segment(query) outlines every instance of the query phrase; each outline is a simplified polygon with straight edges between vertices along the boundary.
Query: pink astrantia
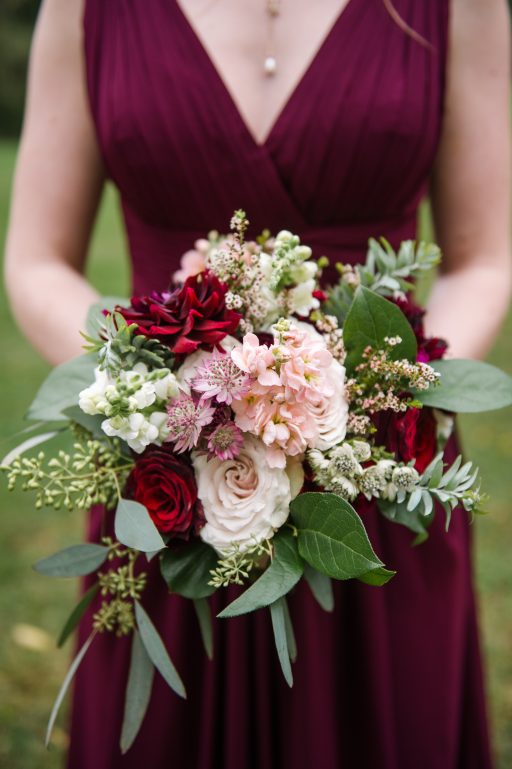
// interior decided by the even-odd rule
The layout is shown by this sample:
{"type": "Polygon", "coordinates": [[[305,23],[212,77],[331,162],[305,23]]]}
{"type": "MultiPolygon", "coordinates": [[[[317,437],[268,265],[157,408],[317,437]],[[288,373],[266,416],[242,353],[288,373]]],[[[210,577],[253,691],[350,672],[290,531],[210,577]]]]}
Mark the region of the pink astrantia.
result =
{"type": "Polygon", "coordinates": [[[240,399],[248,392],[250,380],[248,375],[238,367],[232,358],[227,354],[214,350],[211,356],[202,361],[196,371],[196,375],[190,384],[196,392],[202,393],[202,398],[215,399],[218,403],[230,405],[234,399],[240,399]]]}
{"type": "Polygon", "coordinates": [[[230,421],[217,426],[210,435],[208,439],[208,450],[209,458],[216,457],[222,461],[230,460],[234,459],[238,456],[243,445],[243,434],[239,427],[230,421]]]}
{"type": "Polygon", "coordinates": [[[211,423],[214,417],[215,409],[206,401],[199,401],[191,396],[183,393],[167,406],[167,426],[169,430],[167,440],[175,443],[175,450],[179,453],[190,450],[197,445],[202,428],[211,423]]]}

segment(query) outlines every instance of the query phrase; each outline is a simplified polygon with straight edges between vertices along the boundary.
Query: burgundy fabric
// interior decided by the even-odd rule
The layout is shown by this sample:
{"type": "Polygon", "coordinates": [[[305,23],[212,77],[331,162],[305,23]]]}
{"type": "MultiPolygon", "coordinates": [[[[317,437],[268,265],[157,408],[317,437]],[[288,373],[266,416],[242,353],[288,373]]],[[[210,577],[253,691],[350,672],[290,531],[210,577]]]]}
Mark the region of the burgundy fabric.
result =
{"type": "MultiPolygon", "coordinates": [[[[415,234],[418,202],[425,192],[438,144],[442,120],[449,0],[393,0],[404,20],[432,44],[432,50],[420,45],[394,23],[380,0],[349,0],[261,147],[254,141],[194,31],[174,0],[87,0],[85,16],[85,51],[91,108],[107,172],[119,189],[132,259],[135,292],[164,288],[182,253],[211,228],[224,231],[234,208],[244,207],[250,219],[252,236],[265,227],[295,230],[320,254],[348,261],[362,260],[368,236],[385,236],[394,243],[415,234]]],[[[147,717],[132,749],[122,758],[118,748],[130,643],[107,635],[98,637],[77,673],[68,766],[72,769],[349,769],[490,769],[489,754],[471,572],[469,530],[466,513],[455,514],[448,535],[439,514],[428,542],[414,549],[410,532],[380,517],[374,506],[366,505],[361,513],[377,552],[398,575],[380,589],[353,582],[335,584],[336,609],[331,615],[319,609],[305,585],[298,586],[289,601],[299,646],[292,690],[285,685],[274,650],[268,611],[215,624],[215,660],[209,663],[203,651],[192,603],[167,594],[154,568],[143,602],[166,642],[189,693],[186,703],[175,696],[157,674],[147,717]]],[[[214,612],[233,597],[233,590],[210,601],[214,612]]],[[[90,536],[99,535],[100,510],[91,516],[90,536]]],[[[81,640],[89,633],[87,620],[80,629],[81,640]]]]}

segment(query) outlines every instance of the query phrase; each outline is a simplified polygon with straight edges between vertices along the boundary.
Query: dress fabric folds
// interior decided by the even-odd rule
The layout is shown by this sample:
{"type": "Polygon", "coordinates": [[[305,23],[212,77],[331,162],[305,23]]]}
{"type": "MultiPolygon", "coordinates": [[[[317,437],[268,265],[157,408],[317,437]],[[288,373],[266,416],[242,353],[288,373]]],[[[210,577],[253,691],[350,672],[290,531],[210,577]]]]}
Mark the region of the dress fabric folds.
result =
{"type": "MultiPolygon", "coordinates": [[[[90,106],[107,174],[119,191],[132,264],[134,293],[166,287],[184,252],[211,229],[226,231],[233,209],[244,208],[250,220],[250,238],[265,228],[296,231],[317,255],[352,263],[364,259],[368,237],[386,236],[393,244],[415,236],[418,203],[425,194],[438,145],[442,123],[449,15],[449,0],[393,0],[403,20],[431,44],[423,46],[394,22],[381,0],[349,0],[284,106],[263,145],[255,141],[195,31],[175,0],[86,0],[84,40],[90,106]]],[[[214,661],[205,656],[192,603],[168,594],[154,567],[142,601],[166,642],[187,689],[187,702],[176,697],[157,673],[146,719],[132,749],[123,757],[118,748],[131,641],[107,635],[97,637],[76,675],[68,769],[311,769],[491,769],[471,569],[469,528],[466,513],[455,513],[448,535],[438,515],[427,543],[413,548],[411,532],[382,518],[370,503],[361,512],[375,551],[398,575],[383,589],[352,582],[334,584],[336,610],[325,614],[302,583],[288,601],[299,647],[292,690],[284,682],[274,648],[268,611],[214,623],[214,661]]],[[[91,512],[90,538],[99,537],[101,511],[91,512]]],[[[233,590],[210,600],[214,613],[233,598],[233,590]]],[[[88,637],[90,616],[81,625],[79,641],[88,637]]]]}

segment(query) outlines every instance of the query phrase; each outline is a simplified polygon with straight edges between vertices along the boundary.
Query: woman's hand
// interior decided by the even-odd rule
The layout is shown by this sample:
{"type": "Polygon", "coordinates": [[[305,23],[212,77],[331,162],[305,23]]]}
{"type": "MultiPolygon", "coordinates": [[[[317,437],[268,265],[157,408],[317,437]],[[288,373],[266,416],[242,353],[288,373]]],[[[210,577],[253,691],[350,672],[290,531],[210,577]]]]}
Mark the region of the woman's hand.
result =
{"type": "Polygon", "coordinates": [[[506,0],[452,0],[446,98],[442,139],[432,182],[432,203],[437,240],[444,253],[443,270],[432,291],[426,322],[428,332],[448,339],[452,357],[481,357],[488,351],[505,316],[511,295],[512,267],[510,240],[510,132],[509,121],[510,99],[510,23],[506,0]]]}
{"type": "Polygon", "coordinates": [[[82,352],[79,330],[83,327],[87,310],[97,295],[82,275],[89,238],[103,183],[103,170],[88,106],[82,46],[82,0],[45,0],[41,8],[32,43],[24,124],[15,177],[6,251],[6,284],[14,315],[29,340],[52,363],[59,363],[82,352]]]}

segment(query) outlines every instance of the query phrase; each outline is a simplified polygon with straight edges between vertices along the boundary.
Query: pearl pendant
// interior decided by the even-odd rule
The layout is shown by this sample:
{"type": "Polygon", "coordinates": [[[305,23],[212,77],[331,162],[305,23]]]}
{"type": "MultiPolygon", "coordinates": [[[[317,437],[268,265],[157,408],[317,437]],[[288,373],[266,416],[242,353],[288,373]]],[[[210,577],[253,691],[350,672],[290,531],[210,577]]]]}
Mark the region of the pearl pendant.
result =
{"type": "Polygon", "coordinates": [[[264,71],[267,76],[271,76],[275,74],[277,69],[277,62],[274,56],[267,56],[264,61],[264,71]]]}

